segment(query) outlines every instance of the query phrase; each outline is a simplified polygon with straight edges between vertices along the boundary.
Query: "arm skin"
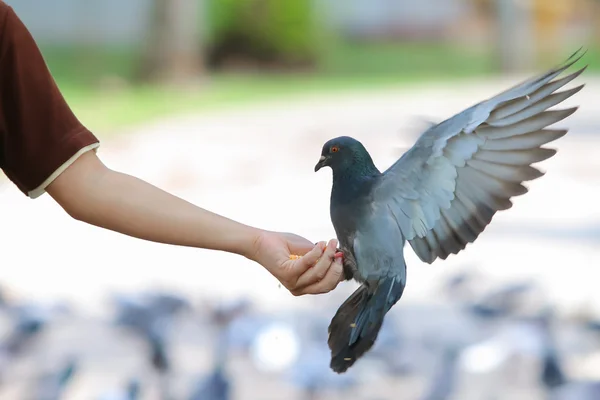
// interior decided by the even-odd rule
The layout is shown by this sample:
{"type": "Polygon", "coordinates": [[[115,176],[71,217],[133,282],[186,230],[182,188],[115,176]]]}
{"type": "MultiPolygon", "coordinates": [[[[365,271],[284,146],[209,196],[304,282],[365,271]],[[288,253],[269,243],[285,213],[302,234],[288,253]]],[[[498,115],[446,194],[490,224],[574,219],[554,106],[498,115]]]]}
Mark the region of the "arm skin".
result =
{"type": "Polygon", "coordinates": [[[138,178],[109,169],[101,161],[94,152],[90,151],[84,154],[49,185],[47,191],[71,217],[81,221],[137,238],[162,243],[224,251],[241,255],[262,265],[295,295],[325,293],[335,288],[342,278],[342,267],[341,258],[335,255],[336,241],[332,240],[327,244],[320,242],[316,245],[301,237],[290,234],[267,231],[245,225],[198,207],[180,198],[170,194],[138,178]],[[299,259],[290,261],[289,254],[304,255],[299,259]]]}

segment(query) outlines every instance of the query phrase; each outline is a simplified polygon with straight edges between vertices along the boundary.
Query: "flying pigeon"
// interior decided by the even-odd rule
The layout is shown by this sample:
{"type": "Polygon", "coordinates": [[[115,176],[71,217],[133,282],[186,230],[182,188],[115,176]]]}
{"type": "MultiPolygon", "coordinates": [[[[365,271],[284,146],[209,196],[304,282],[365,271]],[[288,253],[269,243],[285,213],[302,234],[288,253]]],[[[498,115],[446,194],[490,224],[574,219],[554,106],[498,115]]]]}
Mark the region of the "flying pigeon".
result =
{"type": "Polygon", "coordinates": [[[541,177],[543,173],[530,165],[552,157],[557,150],[540,147],[565,135],[568,130],[546,129],[573,114],[578,107],[559,110],[547,110],[581,91],[584,85],[559,92],[555,92],[580,75],[586,67],[559,79],[554,79],[585,55],[580,49],[562,64],[541,75],[532,78],[426,129],[411,148],[383,173],[378,170],[368,152],[360,142],[348,136],[334,138],[324,144],[315,172],[326,166],[332,169],[333,180],[330,201],[330,215],[344,258],[344,275],[347,280],[353,279],[362,284],[340,307],[329,325],[330,368],[342,374],[373,346],[386,314],[402,296],[407,278],[403,248],[407,240],[422,262],[431,263],[438,258],[444,260],[451,254],[457,254],[476,239],[491,221],[496,212],[512,207],[511,197],[525,194],[529,190],[521,183],[541,177]]]}

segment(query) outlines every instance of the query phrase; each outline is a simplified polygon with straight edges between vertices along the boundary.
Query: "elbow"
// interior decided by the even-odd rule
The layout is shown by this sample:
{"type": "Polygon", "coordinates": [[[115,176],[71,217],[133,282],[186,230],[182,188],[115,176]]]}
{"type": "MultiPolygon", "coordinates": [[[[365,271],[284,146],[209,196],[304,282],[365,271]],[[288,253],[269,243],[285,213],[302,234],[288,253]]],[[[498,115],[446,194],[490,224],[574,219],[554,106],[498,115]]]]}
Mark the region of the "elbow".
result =
{"type": "Polygon", "coordinates": [[[84,207],[77,206],[76,204],[69,202],[65,204],[59,204],[68,215],[75,220],[83,222],[89,222],[89,217],[85,211],[84,207]]]}
{"type": "Polygon", "coordinates": [[[86,222],[90,219],[89,214],[90,208],[89,201],[86,196],[82,196],[80,191],[74,190],[73,192],[66,194],[58,194],[54,193],[52,196],[59,206],[72,218],[78,221],[86,222]]]}

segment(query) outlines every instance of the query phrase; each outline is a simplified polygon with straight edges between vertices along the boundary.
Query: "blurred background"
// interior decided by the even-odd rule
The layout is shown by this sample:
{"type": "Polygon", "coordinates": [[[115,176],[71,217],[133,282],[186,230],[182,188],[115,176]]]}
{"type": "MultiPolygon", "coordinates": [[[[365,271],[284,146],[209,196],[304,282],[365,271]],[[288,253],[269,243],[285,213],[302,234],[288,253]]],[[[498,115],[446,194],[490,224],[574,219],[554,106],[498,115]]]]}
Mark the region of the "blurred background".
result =
{"type": "Polygon", "coordinates": [[[561,152],[540,166],[548,175],[530,184],[530,193],[515,200],[513,209],[498,214],[482,236],[459,255],[426,266],[407,248],[408,285],[403,298],[389,313],[375,347],[346,374],[337,376],[328,369],[327,326],[337,308],[357,285],[343,282],[332,294],[294,298],[259,266],[234,255],[148,243],[72,221],[47,195],[31,202],[4,178],[0,178],[2,261],[0,265],[0,400],[158,399],[221,400],[318,399],[405,400],[600,399],[600,209],[600,180],[598,92],[600,88],[600,0],[180,0],[76,1],[6,0],[32,32],[61,90],[80,120],[101,139],[100,156],[110,167],[132,174],[210,210],[261,228],[294,232],[316,241],[335,237],[329,218],[330,175],[312,173],[323,143],[334,136],[351,135],[362,141],[383,170],[409,148],[427,123],[437,122],[560,62],[583,45],[589,51],[576,66],[590,65],[575,83],[587,86],[563,106],[580,105],[579,111],[562,123],[571,132],[555,144],[561,152]]]}

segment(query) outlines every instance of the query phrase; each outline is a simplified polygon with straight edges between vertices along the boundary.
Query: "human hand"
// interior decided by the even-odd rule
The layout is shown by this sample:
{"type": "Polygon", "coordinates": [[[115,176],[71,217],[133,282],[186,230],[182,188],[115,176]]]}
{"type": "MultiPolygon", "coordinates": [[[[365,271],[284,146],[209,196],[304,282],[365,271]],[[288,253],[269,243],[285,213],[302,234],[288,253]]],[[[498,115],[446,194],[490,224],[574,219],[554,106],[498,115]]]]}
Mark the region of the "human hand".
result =
{"type": "Polygon", "coordinates": [[[337,240],[330,240],[328,244],[321,242],[315,244],[297,235],[286,233],[263,231],[255,239],[253,252],[249,258],[261,264],[295,296],[326,293],[334,289],[343,278],[342,258],[336,255],[337,240]],[[290,254],[303,256],[297,259],[291,259],[290,254]]]}

